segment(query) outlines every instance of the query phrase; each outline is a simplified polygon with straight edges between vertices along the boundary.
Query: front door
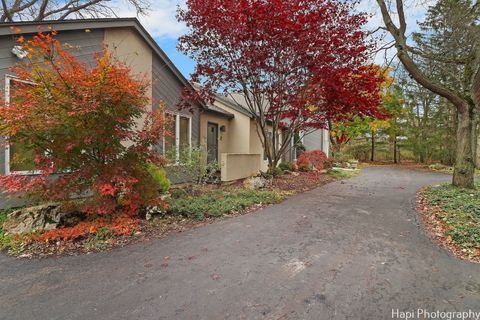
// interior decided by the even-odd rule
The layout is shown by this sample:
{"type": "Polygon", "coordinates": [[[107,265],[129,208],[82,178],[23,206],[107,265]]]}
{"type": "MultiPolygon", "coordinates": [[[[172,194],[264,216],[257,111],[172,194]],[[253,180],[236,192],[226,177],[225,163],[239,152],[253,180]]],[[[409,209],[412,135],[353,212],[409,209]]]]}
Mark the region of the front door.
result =
{"type": "Polygon", "coordinates": [[[207,134],[207,163],[218,162],[218,125],[213,123],[208,123],[207,134]]]}

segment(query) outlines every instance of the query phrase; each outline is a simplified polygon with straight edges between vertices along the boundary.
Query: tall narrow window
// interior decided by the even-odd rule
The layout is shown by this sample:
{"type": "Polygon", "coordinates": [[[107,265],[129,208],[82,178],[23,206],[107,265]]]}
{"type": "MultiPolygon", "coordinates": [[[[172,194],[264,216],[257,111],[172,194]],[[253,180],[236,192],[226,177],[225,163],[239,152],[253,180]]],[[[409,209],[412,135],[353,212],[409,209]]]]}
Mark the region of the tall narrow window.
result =
{"type": "Polygon", "coordinates": [[[177,163],[182,161],[181,157],[188,151],[191,144],[191,119],[190,117],[178,115],[179,114],[166,113],[165,120],[166,118],[166,124],[165,129],[169,133],[165,135],[164,142],[164,153],[170,163],[177,163]]]}
{"type": "Polygon", "coordinates": [[[165,116],[165,129],[166,133],[164,139],[164,153],[167,158],[167,160],[171,162],[175,162],[177,158],[176,141],[177,134],[176,133],[176,115],[168,113],[165,116]]]}
{"type": "Polygon", "coordinates": [[[187,151],[190,145],[190,118],[186,117],[180,116],[180,125],[179,132],[180,146],[179,144],[180,149],[180,153],[183,154],[186,149],[187,151]]]}
{"type": "MultiPolygon", "coordinates": [[[[19,131],[15,137],[11,137],[9,146],[7,146],[5,154],[6,174],[13,173],[18,173],[31,174],[36,173],[36,168],[34,158],[34,154],[30,143],[21,139],[22,133],[19,131]]],[[[5,79],[5,93],[6,95],[5,100],[7,104],[21,104],[21,97],[15,95],[19,86],[29,86],[33,85],[32,83],[7,76],[5,79]]]]}

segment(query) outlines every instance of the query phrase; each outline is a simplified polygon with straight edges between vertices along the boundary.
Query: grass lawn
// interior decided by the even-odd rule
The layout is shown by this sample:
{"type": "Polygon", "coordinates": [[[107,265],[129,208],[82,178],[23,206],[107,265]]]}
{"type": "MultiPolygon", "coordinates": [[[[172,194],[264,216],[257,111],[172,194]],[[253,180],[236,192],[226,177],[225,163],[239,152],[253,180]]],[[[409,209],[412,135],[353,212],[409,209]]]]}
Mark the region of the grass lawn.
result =
{"type": "Polygon", "coordinates": [[[360,174],[361,170],[357,169],[358,170],[347,170],[339,168],[337,168],[329,170],[328,175],[329,175],[337,179],[346,179],[358,176],[360,174]]]}
{"type": "Polygon", "coordinates": [[[425,205],[429,208],[427,213],[430,218],[436,222],[435,231],[444,235],[444,244],[457,247],[459,255],[475,260],[480,261],[480,183],[477,183],[477,189],[473,190],[457,188],[447,184],[427,188],[423,193],[424,201],[425,205]]]}

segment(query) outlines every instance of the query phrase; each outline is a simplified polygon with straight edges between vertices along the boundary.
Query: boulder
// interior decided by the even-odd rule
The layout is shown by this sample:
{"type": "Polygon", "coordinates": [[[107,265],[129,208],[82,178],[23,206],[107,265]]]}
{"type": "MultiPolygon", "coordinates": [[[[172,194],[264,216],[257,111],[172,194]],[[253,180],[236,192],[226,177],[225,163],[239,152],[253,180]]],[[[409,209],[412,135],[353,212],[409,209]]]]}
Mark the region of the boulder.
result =
{"type": "Polygon", "coordinates": [[[266,178],[260,176],[258,177],[252,177],[245,180],[243,184],[245,188],[252,189],[259,189],[267,187],[269,182],[266,178]]]}
{"type": "MultiPolygon", "coordinates": [[[[147,221],[150,221],[154,219],[154,217],[159,216],[163,216],[167,214],[167,207],[163,206],[150,206],[145,209],[145,217],[147,221]]],[[[163,202],[167,202],[171,199],[171,195],[169,194],[162,194],[160,198],[163,202]]]]}
{"type": "Polygon", "coordinates": [[[353,169],[357,169],[358,167],[358,161],[349,161],[350,167],[353,169]]]}
{"type": "Polygon", "coordinates": [[[4,223],[3,228],[6,234],[18,234],[39,231],[51,230],[56,228],[60,225],[61,221],[66,215],[66,214],[58,204],[50,203],[37,206],[24,208],[11,212],[4,223]]]}

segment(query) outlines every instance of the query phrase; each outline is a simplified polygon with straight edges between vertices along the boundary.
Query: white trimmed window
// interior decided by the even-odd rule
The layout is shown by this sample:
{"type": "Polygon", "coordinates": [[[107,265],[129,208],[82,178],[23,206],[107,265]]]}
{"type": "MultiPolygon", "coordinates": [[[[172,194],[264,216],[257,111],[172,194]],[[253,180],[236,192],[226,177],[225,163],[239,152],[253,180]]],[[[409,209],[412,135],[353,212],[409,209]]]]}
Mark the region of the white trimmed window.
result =
{"type": "MultiPolygon", "coordinates": [[[[14,174],[22,174],[26,175],[39,174],[40,172],[35,167],[33,152],[29,147],[27,143],[14,142],[5,147],[5,175],[14,174]]],[[[20,83],[34,85],[32,82],[21,80],[13,76],[7,75],[5,77],[5,101],[8,106],[11,102],[12,104],[13,94],[16,86],[20,83]]]]}
{"type": "Polygon", "coordinates": [[[165,128],[169,135],[165,135],[163,142],[163,152],[166,156],[172,160],[177,163],[180,161],[180,157],[182,153],[190,148],[192,139],[192,120],[191,116],[184,115],[170,112],[166,112],[165,117],[166,124],[165,128]]]}

